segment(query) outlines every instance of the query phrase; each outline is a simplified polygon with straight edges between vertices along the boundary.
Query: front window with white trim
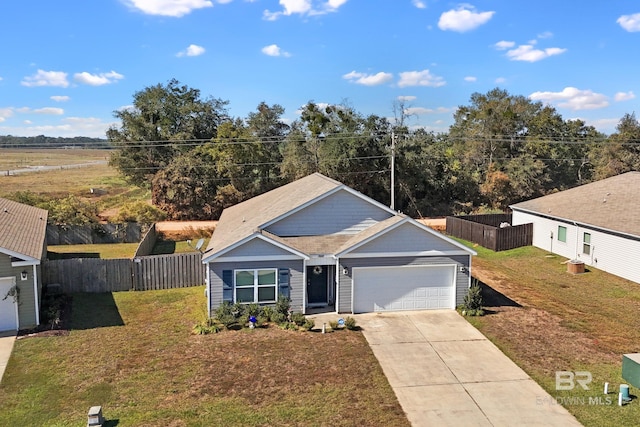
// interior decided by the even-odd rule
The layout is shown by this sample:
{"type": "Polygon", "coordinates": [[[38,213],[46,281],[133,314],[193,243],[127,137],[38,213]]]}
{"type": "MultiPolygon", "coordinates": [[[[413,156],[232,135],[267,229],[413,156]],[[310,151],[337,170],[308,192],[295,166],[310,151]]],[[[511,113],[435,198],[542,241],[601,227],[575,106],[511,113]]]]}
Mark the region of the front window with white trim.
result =
{"type": "Polygon", "coordinates": [[[271,303],[276,302],[277,292],[277,269],[252,269],[248,270],[235,270],[234,276],[235,286],[235,302],[244,303],[271,303]]]}

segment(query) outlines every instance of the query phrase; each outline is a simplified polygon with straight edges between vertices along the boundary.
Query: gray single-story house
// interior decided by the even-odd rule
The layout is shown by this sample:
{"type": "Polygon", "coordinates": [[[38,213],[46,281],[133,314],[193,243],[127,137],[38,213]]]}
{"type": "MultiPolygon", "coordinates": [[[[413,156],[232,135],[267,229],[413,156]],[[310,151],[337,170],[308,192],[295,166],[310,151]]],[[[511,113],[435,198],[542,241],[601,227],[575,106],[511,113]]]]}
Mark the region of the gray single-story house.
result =
{"type": "Polygon", "coordinates": [[[31,328],[39,325],[39,313],[41,290],[41,260],[46,257],[46,231],[48,211],[1,198],[0,199],[0,331],[16,330],[31,328]]]}
{"type": "Polygon", "coordinates": [[[567,258],[581,261],[585,264],[635,282],[640,283],[640,172],[629,172],[612,177],[527,201],[512,205],[513,214],[512,221],[514,225],[533,223],[533,245],[540,248],[567,258]]]}
{"type": "Polygon", "coordinates": [[[315,173],[224,210],[203,257],[207,274],[206,280],[209,314],[224,302],[272,304],[281,295],[289,296],[293,310],[305,313],[314,308],[330,312],[347,313],[431,309],[453,309],[463,301],[471,282],[471,258],[475,252],[447,237],[333,179],[315,173]]]}

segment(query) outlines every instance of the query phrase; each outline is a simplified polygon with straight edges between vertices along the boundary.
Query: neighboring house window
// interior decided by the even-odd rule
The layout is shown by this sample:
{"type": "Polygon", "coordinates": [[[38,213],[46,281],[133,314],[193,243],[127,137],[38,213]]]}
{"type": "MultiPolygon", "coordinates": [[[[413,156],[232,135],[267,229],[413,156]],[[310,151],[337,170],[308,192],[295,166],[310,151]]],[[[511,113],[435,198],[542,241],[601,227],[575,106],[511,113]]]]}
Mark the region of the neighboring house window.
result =
{"type": "Polygon", "coordinates": [[[235,270],[235,301],[242,303],[262,303],[275,302],[277,293],[277,269],[257,269],[255,270],[235,270]]]}
{"type": "Polygon", "coordinates": [[[585,232],[583,235],[583,253],[589,255],[591,254],[591,234],[585,232]]]}
{"type": "Polygon", "coordinates": [[[567,243],[566,242],[566,238],[567,228],[564,226],[558,226],[558,230],[557,237],[558,241],[567,243]]]}

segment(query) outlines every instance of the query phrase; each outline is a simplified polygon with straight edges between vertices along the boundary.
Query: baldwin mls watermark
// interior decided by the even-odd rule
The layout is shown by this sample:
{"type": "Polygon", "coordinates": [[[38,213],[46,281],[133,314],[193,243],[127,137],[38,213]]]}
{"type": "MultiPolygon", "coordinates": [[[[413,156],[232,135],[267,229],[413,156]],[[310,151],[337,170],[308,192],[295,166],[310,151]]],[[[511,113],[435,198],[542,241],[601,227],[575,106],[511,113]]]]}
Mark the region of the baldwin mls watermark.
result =
{"type": "MultiPolygon", "coordinates": [[[[614,400],[608,393],[608,383],[605,383],[604,395],[585,396],[578,395],[536,396],[536,405],[560,405],[565,406],[588,405],[597,405],[604,406],[614,404],[614,400]]],[[[555,391],[565,391],[580,390],[589,391],[593,378],[591,372],[587,371],[556,371],[555,376],[555,391]]]]}

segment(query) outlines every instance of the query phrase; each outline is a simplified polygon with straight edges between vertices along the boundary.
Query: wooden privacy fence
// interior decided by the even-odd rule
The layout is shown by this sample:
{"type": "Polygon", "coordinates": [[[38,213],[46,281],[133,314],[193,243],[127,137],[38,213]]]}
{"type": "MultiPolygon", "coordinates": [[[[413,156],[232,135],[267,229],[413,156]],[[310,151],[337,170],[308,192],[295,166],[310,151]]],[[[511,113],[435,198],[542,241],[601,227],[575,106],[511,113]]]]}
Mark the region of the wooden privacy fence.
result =
{"type": "Polygon", "coordinates": [[[152,290],[178,288],[203,285],[205,281],[205,266],[202,262],[202,255],[198,253],[187,253],[139,257],[131,259],[112,259],[80,258],[43,261],[43,284],[59,284],[62,291],[67,293],[80,292],[110,292],[136,290],[152,290]]]}
{"type": "Polygon", "coordinates": [[[446,233],[453,236],[476,243],[486,248],[496,251],[502,251],[524,246],[528,246],[532,244],[533,231],[533,223],[514,226],[509,225],[501,228],[501,224],[511,224],[512,214],[492,214],[490,215],[472,215],[446,218],[446,233]]]}

